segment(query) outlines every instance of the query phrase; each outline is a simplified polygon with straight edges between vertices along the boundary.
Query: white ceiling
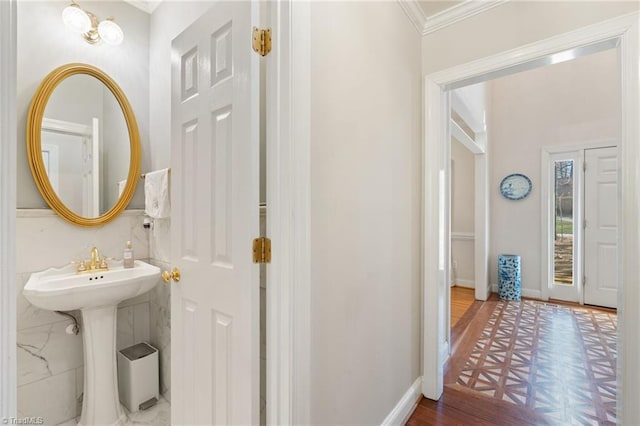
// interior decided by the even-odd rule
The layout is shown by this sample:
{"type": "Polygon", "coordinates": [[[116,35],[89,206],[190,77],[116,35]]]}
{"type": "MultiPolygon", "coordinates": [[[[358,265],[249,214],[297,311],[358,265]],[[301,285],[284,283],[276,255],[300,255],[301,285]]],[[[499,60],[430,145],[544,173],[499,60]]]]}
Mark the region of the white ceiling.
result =
{"type": "Polygon", "coordinates": [[[150,14],[153,12],[153,11],[159,4],[162,0],[124,0],[125,2],[130,4],[150,14]]]}
{"type": "Polygon", "coordinates": [[[450,1],[428,0],[419,0],[418,3],[422,9],[426,17],[428,18],[436,14],[463,2],[461,1],[450,1]]]}

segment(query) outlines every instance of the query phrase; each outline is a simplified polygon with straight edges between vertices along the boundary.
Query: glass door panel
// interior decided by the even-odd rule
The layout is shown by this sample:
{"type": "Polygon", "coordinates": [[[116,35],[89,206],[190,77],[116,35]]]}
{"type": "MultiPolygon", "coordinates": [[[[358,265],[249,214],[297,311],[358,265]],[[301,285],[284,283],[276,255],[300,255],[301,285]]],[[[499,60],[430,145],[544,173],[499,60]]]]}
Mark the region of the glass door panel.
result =
{"type": "Polygon", "coordinates": [[[553,184],[554,192],[554,238],[553,271],[554,281],[556,285],[565,285],[570,286],[574,285],[574,217],[574,190],[575,186],[574,171],[574,160],[569,159],[554,161],[554,180],[553,184]]]}

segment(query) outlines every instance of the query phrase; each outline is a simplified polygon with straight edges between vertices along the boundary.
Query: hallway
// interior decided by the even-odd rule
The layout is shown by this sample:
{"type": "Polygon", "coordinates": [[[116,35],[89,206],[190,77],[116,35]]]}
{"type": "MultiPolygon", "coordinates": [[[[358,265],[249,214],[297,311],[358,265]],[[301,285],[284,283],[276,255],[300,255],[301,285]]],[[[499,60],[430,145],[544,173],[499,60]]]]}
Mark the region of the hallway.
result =
{"type": "Polygon", "coordinates": [[[616,424],[616,346],[617,320],[615,311],[579,306],[527,300],[520,302],[499,301],[495,295],[487,302],[475,302],[452,330],[453,355],[446,367],[444,394],[437,403],[423,398],[407,425],[447,424],[492,424],[496,425],[531,424],[616,424]]]}

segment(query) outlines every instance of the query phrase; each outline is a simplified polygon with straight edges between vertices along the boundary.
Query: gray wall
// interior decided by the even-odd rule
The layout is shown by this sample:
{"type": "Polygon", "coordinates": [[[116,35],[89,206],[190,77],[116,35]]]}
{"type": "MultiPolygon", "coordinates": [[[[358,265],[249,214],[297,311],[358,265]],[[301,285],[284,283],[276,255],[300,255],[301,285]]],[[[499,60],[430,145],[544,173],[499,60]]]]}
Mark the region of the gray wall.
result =
{"type": "Polygon", "coordinates": [[[420,37],[397,3],[313,2],[311,6],[311,257],[311,424],[373,425],[381,423],[420,374],[420,308],[421,114],[420,37]]]}
{"type": "MultiPolygon", "coordinates": [[[[20,1],[18,7],[17,95],[18,127],[17,179],[18,185],[17,208],[45,208],[46,204],[38,192],[31,175],[26,156],[25,129],[29,105],[39,84],[48,73],[58,66],[73,62],[88,63],[101,69],[113,78],[126,94],[136,116],[141,136],[143,157],[142,164],[143,171],[149,167],[149,15],[123,2],[109,2],[95,1],[82,5],[101,18],[113,16],[123,29],[125,36],[124,42],[120,46],[90,45],[79,36],[69,31],[61,21],[61,11],[69,3],[64,1],[20,1]]],[[[144,199],[139,190],[129,208],[142,208],[144,199]]]]}

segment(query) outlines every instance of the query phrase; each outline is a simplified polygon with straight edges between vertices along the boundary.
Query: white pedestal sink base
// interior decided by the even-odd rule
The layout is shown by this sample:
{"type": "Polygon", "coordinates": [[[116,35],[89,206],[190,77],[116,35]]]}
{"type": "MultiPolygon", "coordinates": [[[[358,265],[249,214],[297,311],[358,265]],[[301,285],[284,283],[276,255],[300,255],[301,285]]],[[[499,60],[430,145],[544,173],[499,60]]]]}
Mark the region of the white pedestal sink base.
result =
{"type": "Polygon", "coordinates": [[[29,302],[41,309],[64,311],[81,309],[83,321],[84,361],[84,392],[83,405],[80,426],[103,426],[122,425],[127,418],[120,405],[117,385],[116,326],[117,304],[124,300],[133,298],[150,290],[159,282],[160,271],[158,267],[136,260],[133,268],[125,268],[122,261],[112,262],[109,270],[78,274],[74,266],[70,264],[61,268],[52,268],[31,274],[23,290],[23,294],[29,302]]]}
{"type": "Polygon", "coordinates": [[[122,425],[126,420],[126,416],[121,408],[119,397],[117,380],[116,335],[117,306],[109,306],[86,309],[82,309],[84,350],[84,391],[82,412],[79,426],[116,425],[122,425]]]}

